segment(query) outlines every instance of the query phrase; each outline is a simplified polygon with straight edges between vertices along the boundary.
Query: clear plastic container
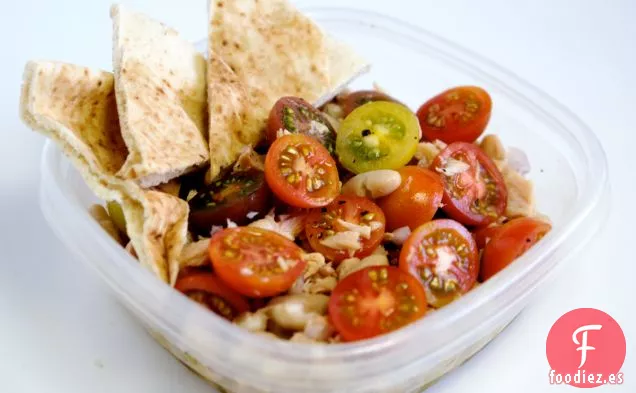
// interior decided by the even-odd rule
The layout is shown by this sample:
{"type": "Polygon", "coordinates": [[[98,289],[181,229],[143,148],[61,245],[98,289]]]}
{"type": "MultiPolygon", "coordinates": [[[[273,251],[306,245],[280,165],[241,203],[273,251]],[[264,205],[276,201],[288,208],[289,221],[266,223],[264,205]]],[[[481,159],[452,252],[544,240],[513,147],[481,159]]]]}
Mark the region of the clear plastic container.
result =
{"type": "Polygon", "coordinates": [[[374,64],[371,73],[356,81],[354,87],[368,88],[374,82],[415,109],[425,99],[453,85],[476,84],[488,89],[494,100],[493,113],[488,132],[500,135],[505,145],[521,147],[530,158],[539,210],[553,219],[554,229],[540,243],[503,272],[452,304],[393,334],[356,344],[320,345],[295,344],[263,338],[240,329],[206,311],[155,278],[146,271],[106,234],[87,213],[87,207],[96,201],[78,174],[52,143],[45,145],[42,166],[41,205],[48,222],[62,240],[80,259],[94,268],[111,287],[119,298],[162,345],[205,378],[231,392],[318,393],[417,392],[467,359],[494,338],[526,305],[531,294],[551,272],[591,237],[607,215],[609,189],[606,160],[603,150],[591,130],[563,106],[510,73],[477,55],[407,23],[363,10],[320,8],[306,11],[330,33],[350,43],[374,64]]]}

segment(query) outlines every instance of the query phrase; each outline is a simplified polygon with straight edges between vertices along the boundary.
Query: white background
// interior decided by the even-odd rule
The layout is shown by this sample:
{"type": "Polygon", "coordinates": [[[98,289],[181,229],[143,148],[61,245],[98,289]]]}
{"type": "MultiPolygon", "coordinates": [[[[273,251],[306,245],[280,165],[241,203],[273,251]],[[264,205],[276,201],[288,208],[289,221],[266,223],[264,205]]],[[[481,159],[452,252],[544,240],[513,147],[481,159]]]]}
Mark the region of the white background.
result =
{"type": "MultiPolygon", "coordinates": [[[[636,392],[636,319],[634,311],[636,268],[634,228],[636,116],[636,0],[545,0],[523,1],[499,0],[429,0],[303,1],[299,4],[355,4],[408,20],[482,54],[530,81],[569,107],[595,130],[609,157],[612,187],[612,216],[600,234],[551,283],[504,333],[466,364],[445,377],[428,391],[432,393],[461,392],[571,392],[575,389],[547,384],[548,366],[545,355],[545,338],[552,324],[561,314],[578,307],[597,307],[609,313],[622,325],[628,341],[627,358],[623,367],[625,385],[597,388],[604,392],[636,392]]],[[[157,393],[180,392],[208,392],[212,389],[156,345],[114,299],[97,277],[71,257],[46,226],[37,204],[39,161],[43,138],[25,128],[17,118],[18,98],[22,67],[28,58],[56,59],[110,69],[111,27],[108,0],[3,1],[0,13],[1,60],[0,65],[0,115],[2,138],[0,142],[0,246],[0,392],[14,393],[83,392],[157,393]]],[[[204,0],[122,0],[126,4],[176,27],[189,40],[201,39],[206,33],[206,8],[204,0]]]]}

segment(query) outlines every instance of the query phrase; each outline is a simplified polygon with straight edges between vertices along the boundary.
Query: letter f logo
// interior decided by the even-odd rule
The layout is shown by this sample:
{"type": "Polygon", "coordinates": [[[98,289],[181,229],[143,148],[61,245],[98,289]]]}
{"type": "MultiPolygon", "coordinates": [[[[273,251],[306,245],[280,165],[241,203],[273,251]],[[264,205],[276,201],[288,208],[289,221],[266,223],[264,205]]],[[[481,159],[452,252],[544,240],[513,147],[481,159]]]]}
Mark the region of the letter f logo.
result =
{"type": "Polygon", "coordinates": [[[587,355],[587,351],[591,350],[595,350],[596,348],[587,345],[588,340],[588,331],[593,330],[600,330],[602,327],[602,325],[586,325],[582,326],[575,330],[572,336],[572,339],[575,344],[580,345],[576,350],[581,352],[581,362],[578,368],[580,369],[585,363],[587,355]],[[580,343],[577,337],[578,333],[582,333],[582,339],[580,343]]]}

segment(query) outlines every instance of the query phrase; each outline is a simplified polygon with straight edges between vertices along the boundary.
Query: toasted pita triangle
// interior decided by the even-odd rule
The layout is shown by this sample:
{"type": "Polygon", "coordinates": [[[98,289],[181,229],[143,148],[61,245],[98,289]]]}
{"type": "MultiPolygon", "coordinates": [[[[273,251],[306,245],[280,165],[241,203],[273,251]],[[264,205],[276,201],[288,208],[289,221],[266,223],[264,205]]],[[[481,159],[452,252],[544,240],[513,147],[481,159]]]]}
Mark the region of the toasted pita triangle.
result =
{"type": "Polygon", "coordinates": [[[368,64],[350,48],[328,36],[314,23],[285,0],[211,0],[209,8],[208,79],[210,170],[208,180],[212,179],[235,160],[245,146],[254,145],[261,139],[270,109],[278,99],[284,96],[298,96],[316,104],[324,103],[334,96],[353,78],[368,69],[368,64]]]}
{"type": "Polygon", "coordinates": [[[116,4],[111,10],[114,30],[113,62],[115,77],[115,88],[123,138],[130,153],[119,173],[125,178],[137,180],[144,188],[164,183],[206,163],[208,159],[207,141],[204,136],[207,132],[207,112],[205,72],[206,64],[204,57],[191,44],[180,37],[177,32],[166,26],[141,14],[133,13],[116,4]]]}
{"type": "Polygon", "coordinates": [[[143,190],[134,181],[118,179],[115,175],[126,159],[127,151],[121,137],[113,87],[114,79],[111,73],[92,70],[84,67],[54,62],[29,62],[25,68],[21,99],[20,113],[24,122],[33,129],[42,133],[54,141],[71,160],[88,185],[100,198],[121,202],[126,217],[128,234],[141,263],[165,282],[177,273],[170,274],[170,269],[176,269],[181,251],[187,239],[187,227],[188,205],[180,199],[157,191],[143,190]]]}

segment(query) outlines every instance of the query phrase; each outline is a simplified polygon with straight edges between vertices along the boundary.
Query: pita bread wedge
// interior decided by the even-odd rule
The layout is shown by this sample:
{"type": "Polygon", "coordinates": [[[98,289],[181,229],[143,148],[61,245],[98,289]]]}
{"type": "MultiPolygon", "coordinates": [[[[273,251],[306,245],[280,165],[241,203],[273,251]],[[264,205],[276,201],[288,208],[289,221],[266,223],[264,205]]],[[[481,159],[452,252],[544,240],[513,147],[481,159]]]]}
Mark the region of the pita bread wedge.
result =
{"type": "Polygon", "coordinates": [[[123,138],[130,153],[119,173],[124,178],[136,180],[143,187],[151,187],[168,181],[208,162],[207,133],[206,64],[204,57],[189,43],[180,37],[177,32],[143,15],[131,12],[116,4],[111,10],[114,33],[113,63],[115,76],[115,88],[123,138]]]}
{"type": "Polygon", "coordinates": [[[368,69],[367,62],[346,45],[337,41],[323,32],[315,23],[297,10],[287,0],[211,0],[209,7],[208,67],[208,82],[210,166],[208,180],[212,180],[224,168],[232,164],[245,146],[254,145],[261,139],[270,109],[278,99],[284,96],[298,96],[317,105],[324,103],[337,94],[352,79],[368,69]]]}
{"type": "Polygon", "coordinates": [[[33,129],[42,133],[54,141],[71,160],[88,185],[100,198],[121,203],[127,223],[128,234],[141,263],[164,281],[170,280],[170,266],[178,266],[178,260],[187,238],[188,205],[180,199],[158,191],[148,191],[141,189],[134,181],[118,179],[115,175],[124,163],[128,154],[120,133],[115,100],[113,74],[68,64],[52,62],[29,62],[25,68],[21,99],[20,113],[24,122],[33,129]]]}

